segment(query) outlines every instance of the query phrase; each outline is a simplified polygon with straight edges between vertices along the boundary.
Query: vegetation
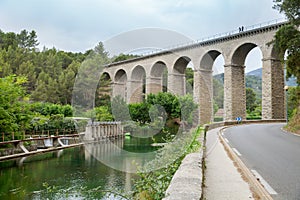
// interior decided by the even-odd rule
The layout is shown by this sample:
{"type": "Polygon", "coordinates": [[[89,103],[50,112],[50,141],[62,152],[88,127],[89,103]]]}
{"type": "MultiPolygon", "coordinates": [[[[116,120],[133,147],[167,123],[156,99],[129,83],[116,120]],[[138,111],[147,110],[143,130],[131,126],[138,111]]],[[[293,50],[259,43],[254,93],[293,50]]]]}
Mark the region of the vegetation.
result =
{"type": "Polygon", "coordinates": [[[156,158],[152,162],[148,164],[147,169],[145,169],[139,173],[140,179],[135,183],[134,188],[133,195],[134,193],[134,199],[157,200],[161,199],[165,196],[165,192],[170,183],[173,176],[179,167],[184,157],[189,153],[197,151],[201,145],[198,139],[201,133],[202,133],[202,129],[199,127],[190,134],[182,134],[180,137],[176,138],[168,144],[163,148],[158,151],[156,158]]]}
{"type": "Polygon", "coordinates": [[[288,19],[289,23],[280,28],[277,32],[275,36],[275,46],[283,60],[285,54],[287,54],[286,62],[287,76],[288,78],[294,75],[297,79],[298,85],[300,82],[300,48],[299,50],[300,42],[300,33],[298,29],[300,24],[300,17],[299,13],[300,7],[300,0],[274,0],[275,5],[274,6],[275,9],[279,10],[280,13],[284,13],[288,19]]]}
{"type": "MultiPolygon", "coordinates": [[[[300,31],[299,33],[300,17],[299,13],[300,7],[300,0],[274,0],[274,8],[285,14],[289,21],[289,23],[280,28],[277,32],[275,36],[275,47],[278,52],[284,60],[284,54],[287,55],[285,63],[286,67],[287,75],[286,73],[287,78],[294,76],[297,78],[297,82],[299,86],[300,80],[300,31]]],[[[299,95],[297,105],[293,105],[298,108],[293,111],[291,119],[286,129],[296,132],[300,131],[299,123],[300,117],[299,110],[300,108],[299,95]]],[[[292,113],[289,110],[289,115],[292,113]]],[[[294,102],[294,100],[291,101],[294,102]]]]}

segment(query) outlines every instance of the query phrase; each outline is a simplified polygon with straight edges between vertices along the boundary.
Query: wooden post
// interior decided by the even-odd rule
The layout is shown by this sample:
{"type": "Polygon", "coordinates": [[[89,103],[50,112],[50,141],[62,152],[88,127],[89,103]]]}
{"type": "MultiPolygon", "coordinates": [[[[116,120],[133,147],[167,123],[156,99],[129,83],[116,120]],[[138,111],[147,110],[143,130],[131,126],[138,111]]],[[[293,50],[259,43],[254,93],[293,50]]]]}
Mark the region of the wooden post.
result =
{"type": "Polygon", "coordinates": [[[6,133],[2,132],[2,137],[4,143],[5,138],[5,134],[6,133]]]}
{"type": "Polygon", "coordinates": [[[12,132],[12,140],[14,140],[14,132],[12,132]]]}

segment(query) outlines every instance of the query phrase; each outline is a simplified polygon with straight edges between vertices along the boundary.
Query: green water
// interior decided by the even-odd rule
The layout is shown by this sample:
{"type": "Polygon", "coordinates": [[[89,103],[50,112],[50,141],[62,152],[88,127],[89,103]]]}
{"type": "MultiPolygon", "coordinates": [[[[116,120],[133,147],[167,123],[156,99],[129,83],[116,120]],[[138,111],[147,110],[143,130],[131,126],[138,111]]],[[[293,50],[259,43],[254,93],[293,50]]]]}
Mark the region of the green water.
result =
{"type": "Polygon", "coordinates": [[[19,199],[99,199],[127,199],[123,195],[130,192],[137,175],[126,170],[120,171],[120,169],[127,169],[135,161],[144,163],[153,158],[153,154],[145,154],[142,152],[152,152],[156,149],[150,146],[151,139],[130,138],[132,139],[123,139],[80,146],[80,147],[65,149],[61,151],[46,153],[15,160],[0,162],[0,200],[10,199],[12,200],[19,199]],[[124,152],[129,152],[129,156],[124,154],[124,152]],[[136,153],[131,155],[130,151],[136,153]]]}

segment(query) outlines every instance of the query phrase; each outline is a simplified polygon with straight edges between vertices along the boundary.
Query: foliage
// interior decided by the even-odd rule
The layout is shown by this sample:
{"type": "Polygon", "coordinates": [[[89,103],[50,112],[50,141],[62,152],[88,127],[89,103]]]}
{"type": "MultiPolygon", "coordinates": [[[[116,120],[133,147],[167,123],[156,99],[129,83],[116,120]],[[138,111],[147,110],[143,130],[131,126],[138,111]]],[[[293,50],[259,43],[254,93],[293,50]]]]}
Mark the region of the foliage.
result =
{"type": "Polygon", "coordinates": [[[95,102],[95,106],[110,106],[110,104],[111,98],[110,100],[111,92],[111,80],[108,74],[105,73],[101,75],[100,80],[98,84],[96,93],[95,102]]]}
{"type": "Polygon", "coordinates": [[[300,8],[300,1],[298,0],[273,0],[274,4],[273,8],[279,10],[280,13],[284,13],[291,22],[296,25],[300,25],[300,16],[299,12],[300,8]]]}
{"type": "Polygon", "coordinates": [[[132,120],[141,123],[139,124],[144,124],[151,121],[149,114],[150,106],[148,103],[144,102],[140,103],[137,103],[129,104],[129,109],[130,115],[132,120]]]}
{"type": "Polygon", "coordinates": [[[214,101],[218,107],[219,108],[223,108],[224,98],[224,88],[223,84],[220,79],[213,78],[213,97],[214,101]]]}
{"type": "Polygon", "coordinates": [[[188,134],[184,134],[180,137],[173,140],[172,143],[167,144],[164,148],[160,149],[156,157],[152,162],[148,164],[147,168],[150,172],[141,172],[137,174],[141,177],[134,185],[134,189],[133,193],[134,195],[134,199],[157,200],[161,199],[165,196],[165,192],[171,181],[173,176],[179,167],[182,160],[188,153],[194,152],[198,150],[201,145],[198,140],[202,130],[199,126],[197,129],[188,134]],[[160,166],[158,170],[156,167],[160,166]]]}
{"type": "Polygon", "coordinates": [[[300,84],[300,47],[299,49],[300,43],[300,33],[298,27],[300,24],[300,16],[299,12],[300,8],[300,0],[274,0],[274,8],[278,10],[286,15],[290,22],[282,27],[278,30],[275,36],[275,47],[276,49],[282,57],[287,52],[286,68],[287,70],[287,79],[293,75],[297,78],[297,83],[300,84]]]}
{"type": "Polygon", "coordinates": [[[120,55],[119,53],[119,55],[112,58],[112,62],[118,62],[131,59],[139,57],[138,55],[126,54],[121,53],[120,55]]]}
{"type": "Polygon", "coordinates": [[[287,94],[288,102],[287,100],[288,104],[287,106],[288,112],[288,117],[291,118],[294,111],[299,106],[300,100],[300,88],[299,86],[297,87],[289,87],[289,89],[287,94]]]}
{"type": "Polygon", "coordinates": [[[37,113],[44,116],[50,116],[59,114],[64,116],[65,117],[72,117],[73,115],[73,110],[72,106],[68,105],[63,105],[48,103],[36,102],[38,103],[35,103],[31,104],[31,110],[32,112],[37,113]]]}
{"type": "Polygon", "coordinates": [[[178,98],[174,95],[168,92],[162,93],[164,92],[161,92],[157,94],[149,94],[146,99],[146,103],[150,104],[151,105],[158,105],[165,109],[166,114],[167,112],[167,117],[168,119],[173,118],[180,118],[180,111],[181,111],[180,107],[180,103],[178,98]]]}
{"type": "Polygon", "coordinates": [[[111,103],[112,107],[112,112],[113,116],[116,121],[130,121],[130,116],[129,109],[124,99],[119,95],[113,98],[111,103]]]}
{"type": "Polygon", "coordinates": [[[193,113],[197,108],[197,104],[194,103],[192,95],[188,94],[187,95],[179,97],[180,109],[180,115],[181,121],[185,121],[189,123],[187,124],[192,124],[193,122],[193,113]]]}
{"type": "Polygon", "coordinates": [[[257,104],[257,100],[256,95],[253,89],[249,88],[246,88],[246,108],[248,112],[250,112],[254,111],[257,106],[258,106],[257,104]]]}
{"type": "Polygon", "coordinates": [[[95,108],[96,118],[97,121],[102,121],[100,122],[107,121],[113,121],[114,118],[113,117],[111,113],[110,112],[109,108],[106,106],[100,106],[95,108]]]}
{"type": "Polygon", "coordinates": [[[289,120],[289,121],[286,127],[284,128],[287,130],[297,134],[300,134],[300,107],[299,107],[295,109],[294,110],[290,119],[289,120]]]}
{"type": "Polygon", "coordinates": [[[26,78],[22,77],[13,76],[9,76],[4,78],[0,78],[0,89],[1,87],[0,94],[0,130],[6,132],[11,132],[20,130],[20,126],[22,126],[22,129],[27,127],[29,122],[28,116],[29,112],[27,108],[26,101],[26,95],[24,90],[22,84],[26,83],[26,78]]]}

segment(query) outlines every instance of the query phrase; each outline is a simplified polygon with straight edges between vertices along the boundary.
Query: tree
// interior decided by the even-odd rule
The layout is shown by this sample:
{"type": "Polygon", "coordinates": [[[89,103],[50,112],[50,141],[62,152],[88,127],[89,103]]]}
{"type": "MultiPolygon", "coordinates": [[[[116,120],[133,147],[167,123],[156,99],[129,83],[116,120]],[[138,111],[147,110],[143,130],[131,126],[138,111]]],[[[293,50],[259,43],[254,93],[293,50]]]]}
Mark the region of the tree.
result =
{"type": "Polygon", "coordinates": [[[28,127],[29,119],[28,117],[29,113],[25,103],[26,103],[26,94],[22,84],[26,83],[26,78],[22,77],[13,76],[9,76],[4,78],[0,78],[0,89],[1,87],[0,94],[0,130],[5,132],[9,132],[18,131],[24,129],[28,127]]]}
{"type": "Polygon", "coordinates": [[[26,30],[22,30],[17,36],[18,42],[19,47],[27,49],[32,50],[39,44],[37,38],[36,32],[33,29],[30,33],[26,30]]]}
{"type": "Polygon", "coordinates": [[[256,95],[253,89],[249,88],[246,88],[246,107],[247,111],[252,112],[255,110],[257,106],[257,102],[256,95]]]}
{"type": "Polygon", "coordinates": [[[138,55],[126,54],[121,53],[121,54],[112,58],[113,61],[111,62],[118,62],[131,59],[139,57],[138,55]]]}
{"type": "Polygon", "coordinates": [[[300,0],[274,0],[275,5],[274,6],[275,9],[279,10],[280,13],[284,13],[288,18],[290,23],[285,25],[278,30],[275,36],[275,47],[282,58],[286,51],[287,53],[287,62],[286,60],[287,78],[288,78],[294,75],[297,79],[298,84],[300,84],[300,47],[299,49],[300,43],[300,33],[298,30],[300,23],[300,0]]]}

